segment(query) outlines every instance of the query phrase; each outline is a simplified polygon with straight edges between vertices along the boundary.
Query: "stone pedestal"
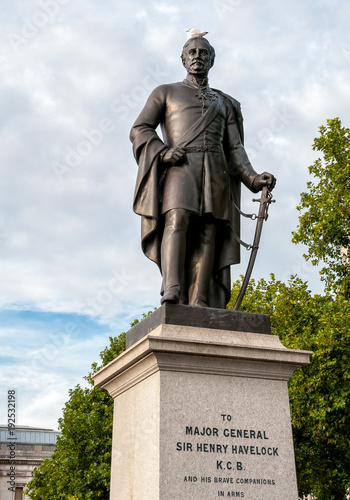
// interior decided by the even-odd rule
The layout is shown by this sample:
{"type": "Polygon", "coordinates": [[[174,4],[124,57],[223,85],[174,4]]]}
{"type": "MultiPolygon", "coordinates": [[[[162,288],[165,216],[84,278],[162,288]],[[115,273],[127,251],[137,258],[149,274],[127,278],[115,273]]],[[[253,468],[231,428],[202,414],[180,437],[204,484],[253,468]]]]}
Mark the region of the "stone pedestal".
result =
{"type": "Polygon", "coordinates": [[[232,312],[233,322],[246,331],[231,331],[222,319],[227,312],[222,310],[221,324],[218,320],[221,312],[188,307],[199,321],[191,319],[192,326],[169,323],[162,312],[157,311],[160,324],[151,319],[136,326],[145,329],[146,336],[129,332],[129,349],[94,375],[95,384],[106,389],[115,398],[112,455],[111,500],[206,500],[224,497],[254,500],[298,500],[287,383],[294,371],[309,362],[310,352],[290,350],[283,347],[277,336],[266,333],[267,317],[232,312]],[[197,325],[206,314],[211,318],[206,327],[197,325]],[[265,333],[251,332],[260,329],[265,333]]]}

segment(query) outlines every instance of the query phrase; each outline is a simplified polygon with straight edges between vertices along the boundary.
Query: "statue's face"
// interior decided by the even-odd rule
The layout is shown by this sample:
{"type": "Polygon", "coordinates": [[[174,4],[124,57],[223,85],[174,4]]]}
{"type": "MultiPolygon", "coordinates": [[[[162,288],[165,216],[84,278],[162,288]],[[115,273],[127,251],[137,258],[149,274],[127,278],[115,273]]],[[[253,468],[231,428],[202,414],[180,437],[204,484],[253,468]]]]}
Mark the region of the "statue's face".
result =
{"type": "Polygon", "coordinates": [[[184,59],[183,63],[188,73],[197,76],[206,76],[208,73],[212,65],[212,63],[207,42],[204,40],[197,38],[190,42],[184,55],[184,59]]]}

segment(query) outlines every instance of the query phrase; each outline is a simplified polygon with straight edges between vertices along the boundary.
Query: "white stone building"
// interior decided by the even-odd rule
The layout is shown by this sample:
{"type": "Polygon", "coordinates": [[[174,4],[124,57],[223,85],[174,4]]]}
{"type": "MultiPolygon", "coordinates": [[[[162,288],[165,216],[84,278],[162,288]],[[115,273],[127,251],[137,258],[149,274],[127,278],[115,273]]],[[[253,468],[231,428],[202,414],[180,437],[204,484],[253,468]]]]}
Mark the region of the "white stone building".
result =
{"type": "Polygon", "coordinates": [[[0,425],[0,500],[29,500],[29,497],[23,493],[27,484],[31,478],[32,471],[41,464],[44,458],[50,457],[55,448],[57,437],[61,434],[54,430],[22,426],[17,426],[13,436],[9,434],[7,426],[0,425]]]}

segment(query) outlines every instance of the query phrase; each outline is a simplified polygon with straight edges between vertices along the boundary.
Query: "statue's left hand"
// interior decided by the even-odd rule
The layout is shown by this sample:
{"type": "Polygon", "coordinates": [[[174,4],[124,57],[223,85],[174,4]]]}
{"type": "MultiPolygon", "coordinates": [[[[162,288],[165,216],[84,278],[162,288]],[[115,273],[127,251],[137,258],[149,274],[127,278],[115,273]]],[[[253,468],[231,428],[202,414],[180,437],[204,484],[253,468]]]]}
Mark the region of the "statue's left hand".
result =
{"type": "Polygon", "coordinates": [[[276,184],[276,178],[272,174],[267,172],[263,172],[263,173],[256,176],[253,182],[253,189],[257,191],[261,191],[264,186],[268,187],[269,191],[272,191],[276,184]]]}

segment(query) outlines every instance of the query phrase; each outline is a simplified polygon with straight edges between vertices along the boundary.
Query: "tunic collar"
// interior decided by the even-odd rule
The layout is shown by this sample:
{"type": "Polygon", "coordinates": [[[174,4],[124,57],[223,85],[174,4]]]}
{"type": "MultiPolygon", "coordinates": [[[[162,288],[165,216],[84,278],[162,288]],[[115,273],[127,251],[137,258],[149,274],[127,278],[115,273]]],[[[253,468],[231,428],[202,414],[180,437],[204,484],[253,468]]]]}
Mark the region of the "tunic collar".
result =
{"type": "Polygon", "coordinates": [[[208,78],[203,79],[199,85],[196,79],[191,75],[187,75],[186,79],[182,83],[187,86],[195,90],[194,96],[203,102],[206,100],[213,101],[218,98],[218,94],[209,87],[208,82],[208,78]]]}
{"type": "Polygon", "coordinates": [[[190,75],[186,75],[188,76],[183,80],[183,83],[193,88],[198,89],[198,88],[203,89],[209,89],[208,80],[208,78],[206,77],[202,80],[200,84],[197,83],[197,81],[194,76],[190,75]]]}

